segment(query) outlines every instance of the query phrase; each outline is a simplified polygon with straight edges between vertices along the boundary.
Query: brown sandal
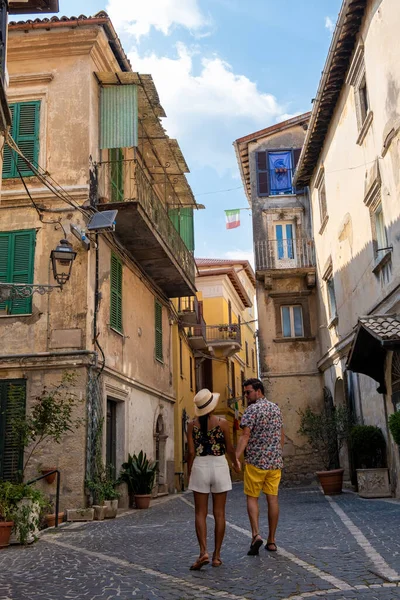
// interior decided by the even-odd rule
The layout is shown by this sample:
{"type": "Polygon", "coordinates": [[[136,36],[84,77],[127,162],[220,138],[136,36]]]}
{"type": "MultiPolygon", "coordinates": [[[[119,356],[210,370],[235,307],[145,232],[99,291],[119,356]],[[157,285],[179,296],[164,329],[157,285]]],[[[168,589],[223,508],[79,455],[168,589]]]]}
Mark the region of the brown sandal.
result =
{"type": "Polygon", "coordinates": [[[213,555],[212,562],[212,567],[218,567],[222,565],[223,563],[221,559],[214,556],[213,555]]]}
{"type": "Polygon", "coordinates": [[[208,553],[205,553],[202,555],[190,566],[190,570],[199,570],[210,562],[209,559],[208,553]]]}

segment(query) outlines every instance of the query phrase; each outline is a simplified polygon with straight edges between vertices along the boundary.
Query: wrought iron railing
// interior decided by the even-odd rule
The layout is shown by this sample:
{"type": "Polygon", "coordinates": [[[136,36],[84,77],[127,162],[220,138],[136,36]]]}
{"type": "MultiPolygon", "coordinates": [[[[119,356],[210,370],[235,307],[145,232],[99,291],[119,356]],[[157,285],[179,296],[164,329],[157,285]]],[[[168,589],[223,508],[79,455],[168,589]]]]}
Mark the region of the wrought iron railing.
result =
{"type": "Polygon", "coordinates": [[[314,240],[311,238],[298,238],[296,239],[259,241],[255,243],[255,256],[256,270],[285,269],[307,268],[315,266],[315,257],[314,240]]]}
{"type": "Polygon", "coordinates": [[[204,319],[201,315],[199,316],[198,317],[198,323],[188,328],[187,333],[188,337],[203,337],[205,341],[206,339],[206,333],[207,327],[204,319]]]}
{"type": "Polygon", "coordinates": [[[190,281],[194,284],[195,274],[195,264],[193,255],[186,246],[169,217],[166,209],[154,191],[150,178],[136,159],[131,160],[109,161],[98,163],[98,194],[100,202],[138,202],[152,223],[154,229],[166,243],[175,259],[190,281]]]}
{"type": "Polygon", "coordinates": [[[235,342],[241,344],[241,332],[239,324],[222,324],[218,325],[212,325],[206,327],[206,341],[209,343],[213,343],[226,341],[230,341],[235,342]]]}

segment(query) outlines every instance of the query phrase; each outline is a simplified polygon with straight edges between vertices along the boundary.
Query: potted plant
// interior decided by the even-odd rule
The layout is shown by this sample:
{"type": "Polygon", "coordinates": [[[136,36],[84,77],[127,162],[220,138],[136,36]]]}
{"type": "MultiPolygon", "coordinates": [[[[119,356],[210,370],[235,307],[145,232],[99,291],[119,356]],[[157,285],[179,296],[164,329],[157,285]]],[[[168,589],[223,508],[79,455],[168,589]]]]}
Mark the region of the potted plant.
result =
{"type": "Polygon", "coordinates": [[[29,544],[37,539],[39,528],[40,519],[44,510],[49,504],[47,499],[42,492],[27,484],[21,483],[14,483],[7,481],[0,481],[0,513],[4,523],[8,523],[13,522],[8,539],[4,544],[13,543],[29,544]]]}
{"type": "MultiPolygon", "coordinates": [[[[48,507],[50,512],[48,512],[45,516],[45,520],[47,527],[54,527],[55,525],[56,518],[56,514],[54,510],[54,503],[50,502],[48,507]]],[[[65,513],[63,512],[59,512],[58,515],[58,524],[59,524],[63,522],[65,513]]]]}
{"type": "Polygon", "coordinates": [[[326,409],[320,412],[315,412],[309,406],[304,412],[300,411],[301,422],[299,433],[307,436],[311,446],[319,456],[321,463],[325,466],[325,471],[317,471],[316,474],[323,489],[325,495],[333,495],[340,494],[342,491],[344,469],[340,468],[339,457],[340,450],[344,442],[348,437],[351,424],[350,414],[345,406],[333,407],[331,411],[326,409]]]}
{"type": "Polygon", "coordinates": [[[354,425],[350,432],[350,443],[356,469],[358,492],[361,497],[370,498],[386,497],[391,496],[389,485],[388,469],[386,467],[386,441],[380,428],[372,425],[354,425]]]}
{"type": "Polygon", "coordinates": [[[389,416],[389,429],[391,433],[396,444],[400,445],[400,411],[397,411],[389,416]]]}
{"type": "Polygon", "coordinates": [[[107,478],[104,484],[104,504],[106,508],[105,514],[105,518],[114,518],[117,516],[118,506],[118,502],[120,494],[116,489],[118,482],[111,478],[107,478]]]}
{"type": "Polygon", "coordinates": [[[53,467],[42,467],[38,470],[42,475],[46,475],[45,479],[48,484],[52,484],[55,481],[57,473],[55,472],[57,468],[56,466],[51,466],[53,467]]]}
{"type": "Polygon", "coordinates": [[[14,519],[14,505],[10,501],[9,493],[10,491],[7,486],[5,482],[0,482],[0,549],[5,547],[9,545],[9,541],[14,524],[13,517],[14,519]]]}
{"type": "Polygon", "coordinates": [[[134,500],[135,508],[142,509],[148,508],[150,503],[152,489],[153,489],[157,470],[157,466],[156,462],[151,461],[147,458],[146,454],[140,451],[139,455],[128,455],[128,461],[122,464],[122,468],[120,474],[120,482],[127,483],[131,506],[134,500]]]}

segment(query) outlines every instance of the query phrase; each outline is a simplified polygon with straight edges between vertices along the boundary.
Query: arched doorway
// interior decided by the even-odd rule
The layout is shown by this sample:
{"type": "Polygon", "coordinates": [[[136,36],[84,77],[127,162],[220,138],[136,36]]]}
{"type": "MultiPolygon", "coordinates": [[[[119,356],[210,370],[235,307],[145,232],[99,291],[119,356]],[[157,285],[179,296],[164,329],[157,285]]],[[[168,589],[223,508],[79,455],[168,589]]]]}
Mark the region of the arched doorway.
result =
{"type": "Polygon", "coordinates": [[[165,451],[167,435],[165,434],[164,421],[162,416],[160,413],[157,418],[154,436],[155,440],[155,456],[157,464],[157,469],[155,486],[154,491],[155,495],[168,493],[168,487],[166,473],[166,453],[165,451]]]}

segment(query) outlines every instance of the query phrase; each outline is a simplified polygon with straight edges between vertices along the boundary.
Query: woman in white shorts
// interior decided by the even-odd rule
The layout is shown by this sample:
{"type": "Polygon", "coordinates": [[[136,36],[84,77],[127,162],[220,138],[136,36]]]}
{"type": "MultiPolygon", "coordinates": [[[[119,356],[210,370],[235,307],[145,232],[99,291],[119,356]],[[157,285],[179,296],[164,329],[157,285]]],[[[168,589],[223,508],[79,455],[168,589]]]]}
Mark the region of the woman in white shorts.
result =
{"type": "Polygon", "coordinates": [[[194,398],[194,406],[196,418],[188,424],[188,462],[189,488],[194,492],[195,512],[195,526],[200,549],[200,556],[190,568],[192,570],[200,570],[204,565],[209,564],[209,555],[207,551],[207,529],[206,522],[208,510],[208,496],[212,492],[213,512],[215,523],[215,546],[212,558],[212,566],[217,567],[223,564],[220,557],[221,547],[225,532],[225,509],[227,493],[232,487],[229,467],[225,456],[225,452],[230,456],[234,468],[236,469],[235,451],[231,442],[228,421],[213,414],[219,400],[220,394],[211,392],[207,389],[201,389],[194,398]]]}

